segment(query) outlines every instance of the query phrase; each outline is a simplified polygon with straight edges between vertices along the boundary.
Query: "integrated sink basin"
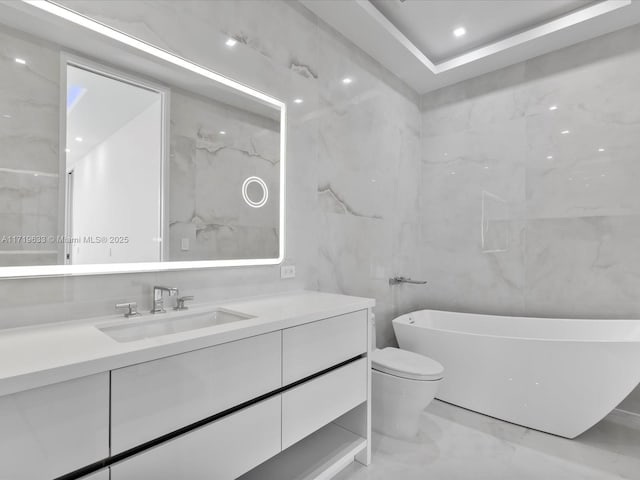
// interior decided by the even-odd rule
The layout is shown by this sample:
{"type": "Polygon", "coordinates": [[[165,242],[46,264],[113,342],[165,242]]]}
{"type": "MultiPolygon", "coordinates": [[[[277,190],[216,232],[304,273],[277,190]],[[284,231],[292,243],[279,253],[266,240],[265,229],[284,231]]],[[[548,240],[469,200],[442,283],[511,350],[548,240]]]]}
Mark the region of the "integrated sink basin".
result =
{"type": "Polygon", "coordinates": [[[172,317],[170,313],[165,319],[162,314],[158,314],[152,319],[131,318],[128,324],[103,327],[97,327],[99,330],[118,342],[124,343],[199,329],[254,318],[254,316],[223,309],[217,309],[206,312],[172,317]]]}

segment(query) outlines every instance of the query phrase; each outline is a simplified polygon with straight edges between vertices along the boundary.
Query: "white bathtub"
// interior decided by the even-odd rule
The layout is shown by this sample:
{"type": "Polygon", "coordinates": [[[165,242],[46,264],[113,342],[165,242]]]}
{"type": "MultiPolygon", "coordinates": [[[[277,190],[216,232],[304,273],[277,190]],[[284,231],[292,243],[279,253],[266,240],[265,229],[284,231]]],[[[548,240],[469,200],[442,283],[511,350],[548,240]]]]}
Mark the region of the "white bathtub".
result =
{"type": "Polygon", "coordinates": [[[436,398],[468,409],[517,424],[569,438],[574,438],[598,422],[614,409],[640,383],[640,320],[585,320],[547,319],[469,314],[429,310],[423,310],[400,316],[392,321],[400,348],[426,355],[443,364],[446,373],[436,398]]]}

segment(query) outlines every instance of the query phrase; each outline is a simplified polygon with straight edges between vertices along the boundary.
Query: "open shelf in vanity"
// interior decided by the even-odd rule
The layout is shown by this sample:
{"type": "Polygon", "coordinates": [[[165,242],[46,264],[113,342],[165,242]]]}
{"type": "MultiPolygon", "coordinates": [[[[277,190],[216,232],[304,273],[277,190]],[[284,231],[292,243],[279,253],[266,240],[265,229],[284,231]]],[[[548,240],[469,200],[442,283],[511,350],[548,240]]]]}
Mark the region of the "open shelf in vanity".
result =
{"type": "Polygon", "coordinates": [[[332,422],[282,452],[239,478],[239,480],[261,480],[268,479],[291,480],[312,480],[327,479],[332,477],[355,460],[368,447],[366,439],[332,422]]]}

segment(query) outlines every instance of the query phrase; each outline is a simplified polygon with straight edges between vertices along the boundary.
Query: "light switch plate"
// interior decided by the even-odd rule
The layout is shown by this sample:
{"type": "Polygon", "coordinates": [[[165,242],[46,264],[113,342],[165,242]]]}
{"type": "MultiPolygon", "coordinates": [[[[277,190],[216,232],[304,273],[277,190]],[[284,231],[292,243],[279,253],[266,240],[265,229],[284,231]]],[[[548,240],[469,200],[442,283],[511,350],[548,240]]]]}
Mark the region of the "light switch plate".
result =
{"type": "Polygon", "coordinates": [[[284,265],[282,266],[281,267],[281,279],[295,278],[296,274],[296,269],[295,265],[284,265]]]}
{"type": "Polygon", "coordinates": [[[189,238],[182,238],[181,241],[181,250],[184,251],[188,251],[189,249],[189,238]]]}

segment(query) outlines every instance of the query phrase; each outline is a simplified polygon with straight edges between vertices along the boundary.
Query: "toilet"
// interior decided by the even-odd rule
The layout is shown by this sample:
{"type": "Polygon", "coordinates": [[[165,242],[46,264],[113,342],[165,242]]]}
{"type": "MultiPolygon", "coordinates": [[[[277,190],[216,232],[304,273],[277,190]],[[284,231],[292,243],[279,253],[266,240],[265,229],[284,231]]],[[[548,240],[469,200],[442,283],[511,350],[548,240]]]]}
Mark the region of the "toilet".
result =
{"type": "Polygon", "coordinates": [[[444,376],[444,367],[436,361],[419,354],[391,347],[386,348],[374,350],[371,355],[372,369],[372,423],[373,429],[383,434],[399,438],[411,439],[417,435],[419,427],[419,416],[433,399],[444,376]]]}

